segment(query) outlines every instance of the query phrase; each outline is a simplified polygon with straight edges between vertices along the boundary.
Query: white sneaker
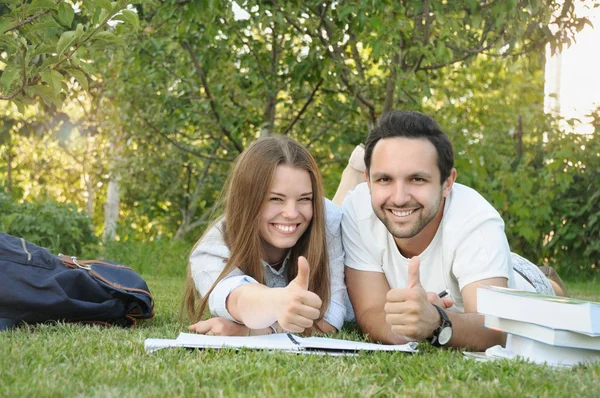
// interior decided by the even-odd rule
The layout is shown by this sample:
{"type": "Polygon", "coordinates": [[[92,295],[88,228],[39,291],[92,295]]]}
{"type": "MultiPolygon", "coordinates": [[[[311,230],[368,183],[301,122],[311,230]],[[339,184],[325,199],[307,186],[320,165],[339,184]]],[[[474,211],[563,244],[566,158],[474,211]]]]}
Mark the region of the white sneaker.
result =
{"type": "Polygon", "coordinates": [[[348,162],[349,166],[356,170],[363,172],[365,171],[366,167],[364,160],[364,154],[365,152],[363,144],[359,144],[361,145],[356,146],[351,155],[348,162]]]}

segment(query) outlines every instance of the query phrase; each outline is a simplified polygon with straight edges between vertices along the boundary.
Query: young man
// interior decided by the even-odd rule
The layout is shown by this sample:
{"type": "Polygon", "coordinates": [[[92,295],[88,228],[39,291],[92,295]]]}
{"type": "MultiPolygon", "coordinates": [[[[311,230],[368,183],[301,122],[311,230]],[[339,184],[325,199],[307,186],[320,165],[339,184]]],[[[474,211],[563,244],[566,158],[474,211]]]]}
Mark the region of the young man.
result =
{"type": "Polygon", "coordinates": [[[537,267],[517,255],[511,254],[500,215],[482,196],[472,189],[457,183],[452,145],[433,118],[417,112],[395,111],[382,116],[367,139],[365,147],[366,182],[348,194],[343,204],[342,234],[346,255],[346,282],[359,326],[373,340],[391,344],[400,344],[410,340],[428,340],[435,344],[482,350],[504,342],[504,334],[483,328],[483,316],[477,313],[477,287],[482,284],[513,287],[533,291],[554,294],[551,286],[537,267]],[[449,291],[449,297],[441,299],[437,293],[449,291]]]}

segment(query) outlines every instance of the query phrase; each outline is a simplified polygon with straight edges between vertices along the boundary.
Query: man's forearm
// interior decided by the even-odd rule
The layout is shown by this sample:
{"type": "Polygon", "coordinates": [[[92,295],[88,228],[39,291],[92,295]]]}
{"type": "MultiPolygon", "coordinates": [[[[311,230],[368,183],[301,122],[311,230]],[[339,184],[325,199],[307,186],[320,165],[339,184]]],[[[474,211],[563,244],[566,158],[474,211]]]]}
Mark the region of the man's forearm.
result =
{"type": "Polygon", "coordinates": [[[386,321],[386,312],[382,309],[369,309],[360,314],[356,314],[357,321],[363,333],[367,334],[370,340],[386,344],[404,344],[408,342],[405,338],[393,333],[390,326],[386,321]]]}
{"type": "Polygon", "coordinates": [[[472,313],[459,314],[448,311],[447,313],[452,323],[453,333],[452,338],[449,343],[450,346],[465,349],[474,349],[478,351],[483,351],[492,346],[497,345],[504,345],[506,340],[505,334],[500,332],[489,329],[483,327],[484,319],[483,315],[472,313]]]}

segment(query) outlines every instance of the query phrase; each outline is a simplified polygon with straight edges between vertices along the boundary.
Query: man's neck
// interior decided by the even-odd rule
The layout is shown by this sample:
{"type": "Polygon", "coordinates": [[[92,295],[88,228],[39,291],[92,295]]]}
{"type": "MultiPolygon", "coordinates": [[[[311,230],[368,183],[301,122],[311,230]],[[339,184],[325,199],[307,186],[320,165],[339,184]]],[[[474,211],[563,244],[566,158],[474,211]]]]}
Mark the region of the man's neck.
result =
{"type": "Polygon", "coordinates": [[[436,215],[417,235],[411,238],[404,239],[394,238],[396,244],[401,254],[406,258],[411,258],[419,255],[425,251],[434,238],[441,223],[446,199],[444,198],[436,215]]]}

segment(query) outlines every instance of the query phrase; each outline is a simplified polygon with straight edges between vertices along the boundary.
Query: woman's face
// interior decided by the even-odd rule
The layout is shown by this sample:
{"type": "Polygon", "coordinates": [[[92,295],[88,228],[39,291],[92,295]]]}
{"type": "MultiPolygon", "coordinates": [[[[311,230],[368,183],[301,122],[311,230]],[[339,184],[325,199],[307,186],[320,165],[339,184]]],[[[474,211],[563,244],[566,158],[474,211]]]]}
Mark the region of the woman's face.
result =
{"type": "Polygon", "coordinates": [[[262,206],[260,217],[260,226],[259,230],[263,241],[263,247],[266,258],[264,260],[271,264],[281,261],[289,248],[293,247],[308,227],[313,217],[313,193],[310,175],[307,170],[281,165],[275,169],[273,182],[262,206]]]}

